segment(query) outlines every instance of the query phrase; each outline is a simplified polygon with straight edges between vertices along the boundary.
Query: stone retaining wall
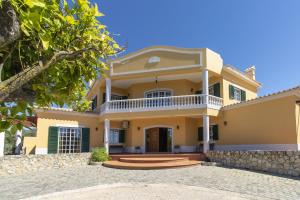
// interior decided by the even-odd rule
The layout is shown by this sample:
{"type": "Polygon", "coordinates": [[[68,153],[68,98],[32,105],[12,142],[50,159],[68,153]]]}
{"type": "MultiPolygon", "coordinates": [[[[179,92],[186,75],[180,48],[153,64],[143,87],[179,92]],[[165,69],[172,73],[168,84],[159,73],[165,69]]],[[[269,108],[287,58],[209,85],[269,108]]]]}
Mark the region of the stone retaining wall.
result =
{"type": "Polygon", "coordinates": [[[207,153],[207,157],[211,160],[209,161],[220,163],[225,166],[232,167],[269,172],[278,174],[294,176],[300,176],[300,152],[294,151],[212,151],[207,153]]]}
{"type": "Polygon", "coordinates": [[[75,166],[84,166],[88,164],[92,153],[75,153],[73,154],[58,154],[36,155],[24,155],[16,156],[16,155],[0,157],[0,175],[6,175],[11,174],[11,175],[27,173],[27,172],[47,170],[48,169],[68,167],[75,166]]]}

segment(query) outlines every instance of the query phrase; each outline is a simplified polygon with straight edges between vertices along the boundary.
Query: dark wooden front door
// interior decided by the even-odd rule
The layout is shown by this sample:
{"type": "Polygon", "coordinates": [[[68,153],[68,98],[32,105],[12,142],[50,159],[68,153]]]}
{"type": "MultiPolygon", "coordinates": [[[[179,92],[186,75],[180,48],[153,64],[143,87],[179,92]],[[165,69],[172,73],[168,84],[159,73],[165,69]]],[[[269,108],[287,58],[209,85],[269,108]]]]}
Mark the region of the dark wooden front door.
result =
{"type": "Polygon", "coordinates": [[[150,128],[152,129],[148,129],[146,133],[146,148],[147,152],[159,152],[159,128],[150,128]]]}

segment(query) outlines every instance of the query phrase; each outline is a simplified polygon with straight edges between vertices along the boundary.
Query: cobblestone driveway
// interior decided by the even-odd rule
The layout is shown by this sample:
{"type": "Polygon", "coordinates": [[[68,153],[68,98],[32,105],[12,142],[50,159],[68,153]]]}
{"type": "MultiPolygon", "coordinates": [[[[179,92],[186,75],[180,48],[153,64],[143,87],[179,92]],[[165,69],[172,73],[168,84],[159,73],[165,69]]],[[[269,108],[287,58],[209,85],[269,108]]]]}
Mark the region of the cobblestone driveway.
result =
{"type": "Polygon", "coordinates": [[[88,167],[64,169],[53,169],[48,171],[29,174],[16,176],[4,176],[0,177],[0,199],[16,199],[30,197],[55,192],[99,185],[121,183],[166,184],[173,184],[199,187],[233,192],[248,195],[255,197],[259,197],[273,199],[289,199],[300,200],[300,179],[293,179],[242,170],[209,166],[198,166],[176,169],[160,170],[142,171],[120,170],[107,168],[99,166],[86,166],[88,167]]]}

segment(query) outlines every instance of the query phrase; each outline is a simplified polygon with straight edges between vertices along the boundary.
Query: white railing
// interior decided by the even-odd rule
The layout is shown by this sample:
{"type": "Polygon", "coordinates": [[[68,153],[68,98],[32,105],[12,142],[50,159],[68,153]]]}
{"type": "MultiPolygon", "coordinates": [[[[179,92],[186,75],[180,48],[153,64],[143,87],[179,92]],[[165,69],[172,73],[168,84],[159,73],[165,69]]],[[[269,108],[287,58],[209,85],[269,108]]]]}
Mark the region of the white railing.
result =
{"type": "Polygon", "coordinates": [[[165,97],[147,98],[133,99],[119,100],[115,100],[107,102],[102,105],[100,109],[100,113],[128,112],[151,111],[156,110],[181,109],[202,108],[206,107],[210,108],[219,109],[223,106],[223,99],[215,96],[207,95],[199,94],[201,95],[195,95],[173,96],[165,97]],[[205,102],[208,101],[208,103],[205,102]]]}

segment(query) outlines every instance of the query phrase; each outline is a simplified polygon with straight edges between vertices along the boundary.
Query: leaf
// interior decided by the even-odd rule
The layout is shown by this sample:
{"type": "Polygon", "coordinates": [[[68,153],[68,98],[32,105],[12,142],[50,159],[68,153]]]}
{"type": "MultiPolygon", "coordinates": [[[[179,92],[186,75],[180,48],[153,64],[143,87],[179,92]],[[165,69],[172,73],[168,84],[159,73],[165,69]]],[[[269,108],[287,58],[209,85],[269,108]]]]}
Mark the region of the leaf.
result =
{"type": "Polygon", "coordinates": [[[44,8],[46,5],[43,0],[24,0],[24,3],[31,8],[35,6],[44,8]]]}
{"type": "Polygon", "coordinates": [[[40,35],[40,38],[42,42],[43,47],[46,51],[49,47],[49,38],[48,37],[44,35],[40,35]]]}
{"type": "Polygon", "coordinates": [[[75,21],[73,17],[71,16],[66,16],[66,20],[68,23],[73,25],[74,23],[75,25],[75,21]]]}
{"type": "Polygon", "coordinates": [[[10,123],[7,121],[0,121],[0,130],[5,130],[9,128],[10,127],[10,123]]]}

